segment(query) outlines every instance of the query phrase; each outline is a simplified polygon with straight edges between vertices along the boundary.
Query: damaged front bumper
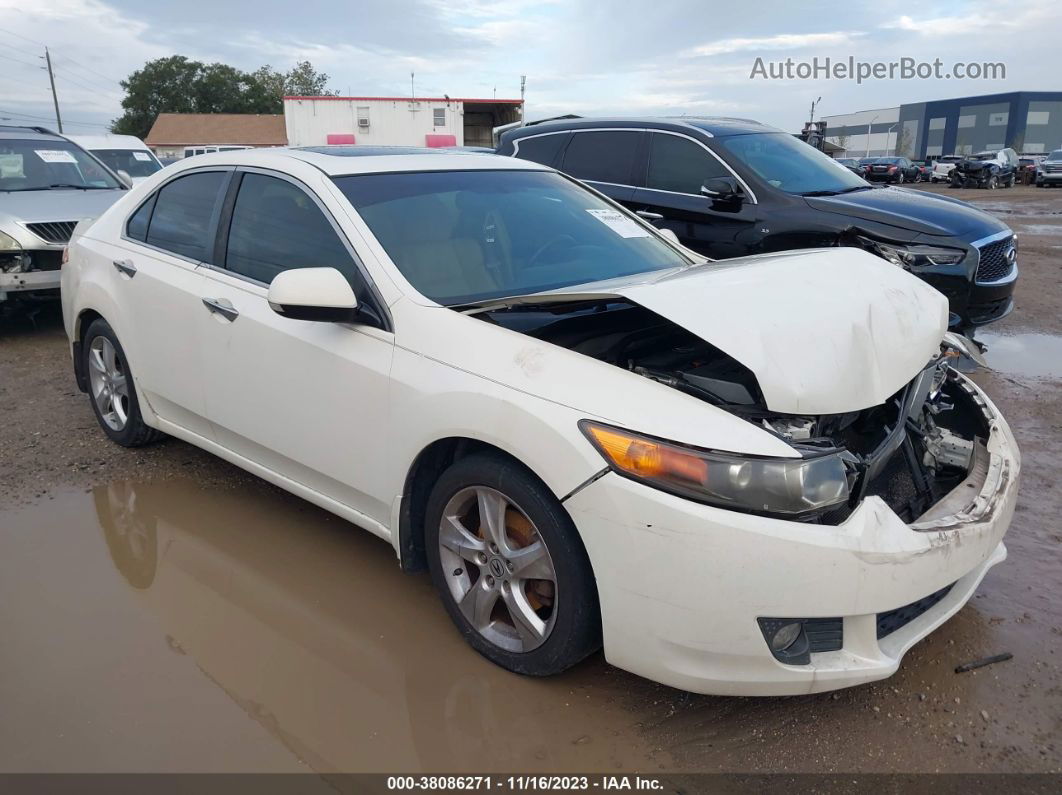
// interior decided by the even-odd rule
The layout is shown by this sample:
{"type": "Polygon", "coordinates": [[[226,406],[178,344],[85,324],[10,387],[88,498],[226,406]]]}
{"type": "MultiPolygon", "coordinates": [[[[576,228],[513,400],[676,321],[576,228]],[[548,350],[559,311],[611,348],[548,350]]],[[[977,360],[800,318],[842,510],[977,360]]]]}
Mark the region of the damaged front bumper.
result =
{"type": "Polygon", "coordinates": [[[564,502],[584,539],[597,579],[601,603],[605,656],[612,664],[656,681],[694,692],[739,695],[782,695],[820,692],[886,678],[895,672],[904,653],[968,602],[987,570],[1007,556],[1002,540],[1012,518],[1018,486],[1020,457],[1009,427],[982,392],[970,383],[991,428],[965,480],[908,526],[878,497],[868,497],[838,526],[802,523],[733,512],[688,501],[609,473],[564,502]],[[831,651],[811,651],[807,664],[783,664],[772,654],[759,622],[763,617],[832,620],[840,635],[831,651]]]}

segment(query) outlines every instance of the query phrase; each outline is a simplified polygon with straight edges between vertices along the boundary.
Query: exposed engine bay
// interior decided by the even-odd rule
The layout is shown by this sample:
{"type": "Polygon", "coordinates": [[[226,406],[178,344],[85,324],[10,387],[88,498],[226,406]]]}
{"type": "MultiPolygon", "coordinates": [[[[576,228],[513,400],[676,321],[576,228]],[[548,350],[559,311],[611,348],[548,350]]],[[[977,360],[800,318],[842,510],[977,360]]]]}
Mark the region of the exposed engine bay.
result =
{"type": "Polygon", "coordinates": [[[843,414],[804,416],[773,412],[767,407],[754,373],[726,353],[669,320],[623,298],[506,306],[476,314],[481,319],[594,358],[696,397],[744,419],[781,438],[806,457],[843,453],[851,498],[843,505],[799,518],[804,521],[828,524],[840,524],[866,496],[879,495],[905,523],[914,521],[968,476],[976,449],[989,435],[987,407],[948,364],[955,352],[945,350],[883,404],[843,414]]]}

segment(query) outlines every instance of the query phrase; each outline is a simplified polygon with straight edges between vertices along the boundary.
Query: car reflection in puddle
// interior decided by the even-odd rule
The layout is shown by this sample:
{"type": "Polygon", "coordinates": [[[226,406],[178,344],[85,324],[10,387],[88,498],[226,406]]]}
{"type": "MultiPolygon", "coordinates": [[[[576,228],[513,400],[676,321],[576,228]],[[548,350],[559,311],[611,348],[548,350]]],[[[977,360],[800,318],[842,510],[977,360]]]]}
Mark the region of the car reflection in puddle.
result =
{"type": "Polygon", "coordinates": [[[618,731],[625,721],[594,687],[606,667],[598,656],[563,677],[544,680],[524,678],[499,669],[469,650],[448,622],[427,577],[401,574],[390,546],[303,502],[277,496],[255,503],[236,493],[210,492],[188,483],[114,484],[93,491],[96,512],[110,556],[122,577],[158,620],[171,648],[192,657],[199,668],[259,723],[317,772],[372,770],[580,770],[613,768],[618,760],[638,766],[639,741],[618,731]]]}

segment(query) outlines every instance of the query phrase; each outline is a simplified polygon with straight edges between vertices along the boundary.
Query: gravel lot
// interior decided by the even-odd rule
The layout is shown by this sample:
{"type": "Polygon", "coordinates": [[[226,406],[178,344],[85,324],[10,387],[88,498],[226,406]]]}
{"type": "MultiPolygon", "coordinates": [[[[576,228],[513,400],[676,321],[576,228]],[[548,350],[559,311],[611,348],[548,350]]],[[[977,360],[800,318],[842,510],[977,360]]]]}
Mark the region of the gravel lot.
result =
{"type": "Polygon", "coordinates": [[[134,452],[113,445],[98,431],[86,397],[76,391],[57,312],[0,321],[0,534],[0,626],[5,674],[0,680],[0,771],[69,770],[415,770],[847,772],[1061,771],[1062,557],[1062,388],[1062,193],[1026,187],[990,192],[917,186],[975,202],[1008,222],[1020,235],[1020,273],[1014,313],[982,334],[993,370],[976,374],[1015,429],[1023,454],[1022,494],[1007,542],[1011,557],[991,572],[967,608],[908,654],[898,674],[885,682],[820,696],[758,699],[693,696],[613,670],[599,655],[565,675],[544,681],[516,678],[479,659],[454,633],[425,576],[402,576],[387,545],[195,448],[173,440],[134,452]],[[1014,659],[962,675],[953,673],[956,664],[1007,651],[1014,659]]]}

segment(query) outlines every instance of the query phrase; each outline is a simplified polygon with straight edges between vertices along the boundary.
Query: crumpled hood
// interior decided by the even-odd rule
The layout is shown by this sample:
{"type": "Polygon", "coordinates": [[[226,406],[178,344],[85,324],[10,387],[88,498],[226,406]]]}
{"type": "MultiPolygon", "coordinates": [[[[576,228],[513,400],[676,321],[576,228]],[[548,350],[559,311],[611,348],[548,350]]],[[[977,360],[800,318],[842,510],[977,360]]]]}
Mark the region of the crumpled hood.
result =
{"type": "Polygon", "coordinates": [[[850,217],[898,227],[924,234],[942,236],[966,236],[972,240],[1005,230],[1005,225],[994,217],[964,202],[926,192],[890,187],[861,191],[829,197],[809,197],[805,200],[813,208],[850,217]]]}
{"type": "Polygon", "coordinates": [[[880,258],[859,249],[844,247],[790,252],[729,260],[656,274],[643,274],[636,280],[613,280],[535,295],[535,301],[562,295],[621,296],[661,315],[727,353],[754,373],[769,409],[782,413],[818,415],[855,411],[881,404],[911,380],[937,352],[947,327],[948,303],[943,295],[920,280],[880,258]]]}

